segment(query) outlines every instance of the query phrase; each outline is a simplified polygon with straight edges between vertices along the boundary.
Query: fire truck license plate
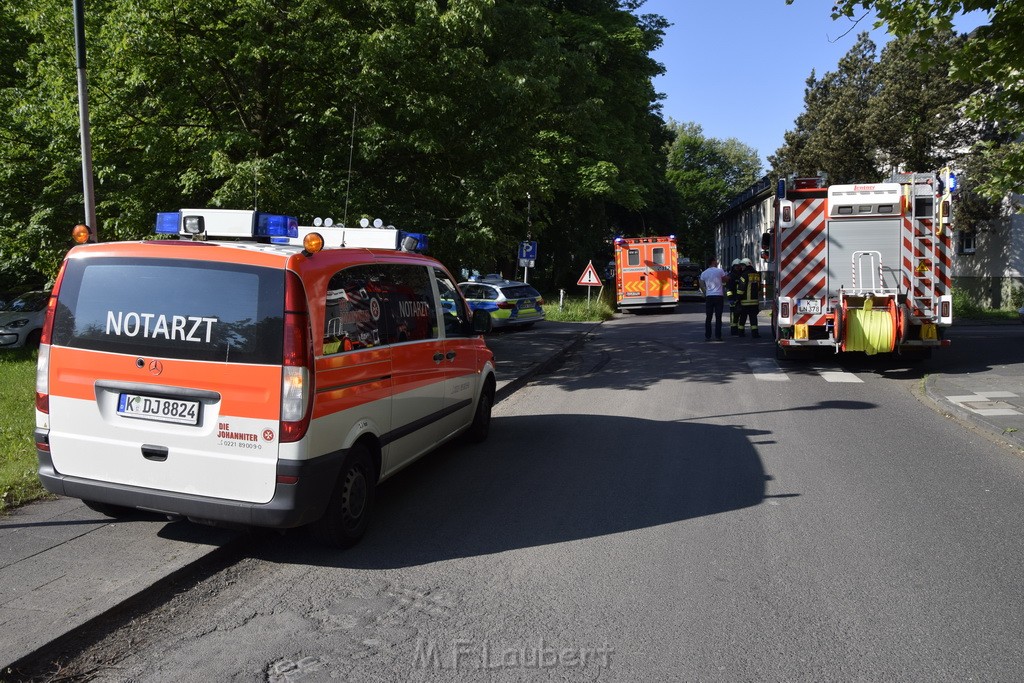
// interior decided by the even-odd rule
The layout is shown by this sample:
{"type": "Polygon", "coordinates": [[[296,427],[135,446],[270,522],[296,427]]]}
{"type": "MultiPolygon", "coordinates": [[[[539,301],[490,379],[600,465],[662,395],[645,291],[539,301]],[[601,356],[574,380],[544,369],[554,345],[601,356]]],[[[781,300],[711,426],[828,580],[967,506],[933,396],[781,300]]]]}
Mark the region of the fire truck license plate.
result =
{"type": "Polygon", "coordinates": [[[816,314],[821,313],[821,301],[818,299],[799,299],[797,305],[797,313],[816,314]]]}

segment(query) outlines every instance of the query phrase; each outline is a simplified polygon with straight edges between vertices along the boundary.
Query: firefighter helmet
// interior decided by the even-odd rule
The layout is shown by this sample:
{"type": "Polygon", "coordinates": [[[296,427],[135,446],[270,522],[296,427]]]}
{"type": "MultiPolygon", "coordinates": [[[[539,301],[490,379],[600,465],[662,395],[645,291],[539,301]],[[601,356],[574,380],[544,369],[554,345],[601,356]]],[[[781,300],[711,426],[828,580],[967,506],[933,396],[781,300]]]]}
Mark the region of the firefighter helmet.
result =
{"type": "Polygon", "coordinates": [[[742,264],[747,266],[751,266],[752,265],[752,261],[748,258],[743,258],[741,261],[742,264]]]}
{"type": "Polygon", "coordinates": [[[741,263],[740,259],[736,258],[738,259],[734,259],[731,264],[733,266],[739,265],[741,263]]]}

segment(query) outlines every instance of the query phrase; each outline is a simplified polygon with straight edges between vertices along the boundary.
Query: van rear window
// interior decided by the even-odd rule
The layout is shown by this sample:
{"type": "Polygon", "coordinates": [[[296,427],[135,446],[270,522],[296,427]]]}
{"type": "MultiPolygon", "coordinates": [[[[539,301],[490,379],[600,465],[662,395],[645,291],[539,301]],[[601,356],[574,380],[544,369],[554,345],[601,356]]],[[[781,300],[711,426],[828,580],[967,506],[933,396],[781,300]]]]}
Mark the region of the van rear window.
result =
{"type": "Polygon", "coordinates": [[[68,260],[55,313],[52,341],[54,345],[121,353],[193,360],[261,364],[280,364],[282,359],[284,271],[243,265],[171,259],[91,258],[68,260]]]}

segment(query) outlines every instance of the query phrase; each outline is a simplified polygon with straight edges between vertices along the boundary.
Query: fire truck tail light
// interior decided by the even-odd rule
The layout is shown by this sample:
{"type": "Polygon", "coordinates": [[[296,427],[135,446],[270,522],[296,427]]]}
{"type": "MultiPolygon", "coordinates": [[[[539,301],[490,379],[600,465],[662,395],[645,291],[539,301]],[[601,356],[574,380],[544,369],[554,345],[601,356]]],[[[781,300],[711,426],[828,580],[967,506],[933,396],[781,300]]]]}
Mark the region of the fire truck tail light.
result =
{"type": "Polygon", "coordinates": [[[779,211],[779,227],[784,228],[791,228],[794,224],[793,202],[789,200],[779,200],[779,211]]]}
{"type": "Polygon", "coordinates": [[[779,317],[778,324],[787,326],[792,325],[792,300],[787,297],[781,297],[779,300],[779,317]]]}
{"type": "Polygon", "coordinates": [[[952,324],[952,295],[944,295],[940,297],[940,306],[939,308],[940,314],[938,323],[947,325],[952,324]]]}

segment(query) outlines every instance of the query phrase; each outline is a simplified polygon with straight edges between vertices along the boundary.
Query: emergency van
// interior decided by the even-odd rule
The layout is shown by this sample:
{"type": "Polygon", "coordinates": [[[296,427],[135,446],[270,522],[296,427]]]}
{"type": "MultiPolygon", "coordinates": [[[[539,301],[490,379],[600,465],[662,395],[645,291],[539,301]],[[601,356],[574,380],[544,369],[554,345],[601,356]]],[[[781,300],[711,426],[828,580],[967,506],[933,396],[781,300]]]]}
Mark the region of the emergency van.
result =
{"type": "Polygon", "coordinates": [[[619,310],[623,312],[654,309],[674,309],[679,300],[678,263],[676,236],[657,237],[636,237],[632,238],[618,237],[613,242],[615,269],[616,303],[619,310]]]}
{"type": "MultiPolygon", "coordinates": [[[[250,211],[190,210],[158,214],[156,228],[162,239],[77,245],[68,252],[53,289],[38,355],[35,438],[41,482],[50,492],[82,499],[90,508],[114,517],[136,508],[209,523],[288,528],[309,524],[316,538],[340,548],[356,542],[367,528],[377,484],[439,445],[463,433],[477,441],[487,437],[495,389],[494,360],[481,335],[490,329],[487,312],[472,315],[449,272],[437,261],[414,250],[420,239],[391,230],[377,237],[350,229],[342,247],[332,229],[305,230],[301,245],[296,218],[250,211]]],[[[89,238],[82,225],[78,242],[89,238]]]]}

